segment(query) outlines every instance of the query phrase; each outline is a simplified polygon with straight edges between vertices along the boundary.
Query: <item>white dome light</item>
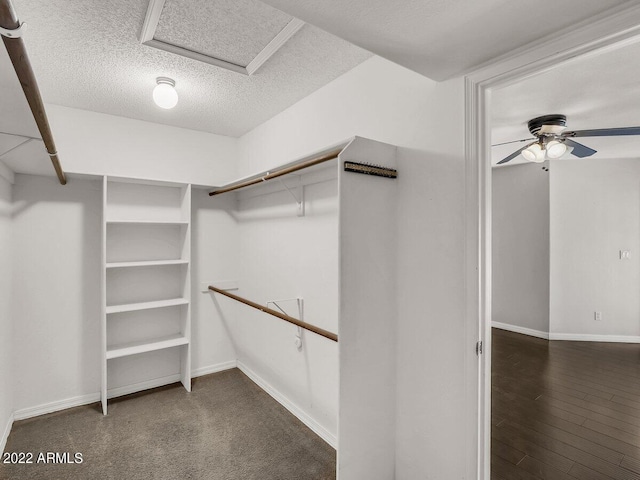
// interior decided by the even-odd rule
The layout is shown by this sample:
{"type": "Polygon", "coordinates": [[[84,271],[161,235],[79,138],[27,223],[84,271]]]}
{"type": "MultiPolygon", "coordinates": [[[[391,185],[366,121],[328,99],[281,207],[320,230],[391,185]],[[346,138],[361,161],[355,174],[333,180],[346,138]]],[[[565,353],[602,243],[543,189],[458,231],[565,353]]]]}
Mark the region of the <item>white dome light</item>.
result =
{"type": "Polygon", "coordinates": [[[535,143],[522,151],[521,155],[528,161],[536,163],[542,163],[545,159],[545,153],[542,149],[539,143],[535,143]]]}
{"type": "Polygon", "coordinates": [[[175,89],[175,81],[166,77],[159,77],[156,79],[157,85],[153,91],[153,100],[158,106],[164,109],[170,109],[176,106],[178,102],[178,95],[175,89]]]}
{"type": "Polygon", "coordinates": [[[560,157],[568,150],[565,144],[556,140],[553,140],[546,144],[546,150],[548,158],[555,159],[560,157]]]}

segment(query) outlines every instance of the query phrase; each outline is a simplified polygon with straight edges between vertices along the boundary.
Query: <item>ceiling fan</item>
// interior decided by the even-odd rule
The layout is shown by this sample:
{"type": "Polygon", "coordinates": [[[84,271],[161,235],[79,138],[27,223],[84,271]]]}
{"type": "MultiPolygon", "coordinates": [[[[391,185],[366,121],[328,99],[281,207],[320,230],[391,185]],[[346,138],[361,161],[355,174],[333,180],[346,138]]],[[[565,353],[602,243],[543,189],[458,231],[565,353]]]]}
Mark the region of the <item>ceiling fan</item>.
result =
{"type": "Polygon", "coordinates": [[[640,135],[640,127],[626,127],[570,131],[566,131],[566,115],[554,114],[537,117],[528,122],[528,129],[534,137],[496,145],[502,145],[533,140],[533,142],[525,146],[498,162],[498,165],[506,163],[521,155],[530,162],[541,163],[548,159],[560,158],[571,146],[571,154],[577,157],[582,158],[593,155],[597,151],[577,142],[571,138],[584,137],[613,136],[640,135]]]}

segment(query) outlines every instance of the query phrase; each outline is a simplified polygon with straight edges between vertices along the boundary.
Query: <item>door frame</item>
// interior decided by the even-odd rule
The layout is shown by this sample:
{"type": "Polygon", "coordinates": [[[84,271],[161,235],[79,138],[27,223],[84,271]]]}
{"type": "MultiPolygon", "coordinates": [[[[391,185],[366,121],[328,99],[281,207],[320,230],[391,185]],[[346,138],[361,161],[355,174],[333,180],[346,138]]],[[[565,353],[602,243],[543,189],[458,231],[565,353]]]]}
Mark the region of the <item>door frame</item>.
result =
{"type": "Polygon", "coordinates": [[[476,387],[470,390],[470,415],[477,418],[476,436],[468,441],[468,479],[490,480],[491,408],[491,161],[490,101],[492,89],[503,87],[544,72],[578,57],[593,56],[640,41],[640,5],[632,0],[578,24],[569,32],[550,36],[513,51],[482,66],[465,76],[465,183],[466,233],[465,251],[467,339],[482,341],[482,354],[472,367],[469,363],[468,381],[476,387]]]}

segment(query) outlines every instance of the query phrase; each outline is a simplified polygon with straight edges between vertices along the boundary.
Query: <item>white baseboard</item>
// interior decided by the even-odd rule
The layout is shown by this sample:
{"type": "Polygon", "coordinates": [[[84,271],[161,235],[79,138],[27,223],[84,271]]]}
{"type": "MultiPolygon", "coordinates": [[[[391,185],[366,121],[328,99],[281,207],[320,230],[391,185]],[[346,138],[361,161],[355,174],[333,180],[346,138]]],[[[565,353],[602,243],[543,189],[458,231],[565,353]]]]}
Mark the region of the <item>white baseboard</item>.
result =
{"type": "MultiPolygon", "coordinates": [[[[15,411],[13,416],[15,420],[21,420],[55,412],[100,401],[100,392],[78,396],[21,409],[15,411]]],[[[116,388],[108,390],[108,399],[114,398],[149,389],[158,387],[181,381],[180,374],[176,374],[139,383],[116,388]]],[[[192,378],[237,367],[235,360],[192,370],[192,378]]]]}
{"type": "Polygon", "coordinates": [[[240,361],[237,361],[237,367],[264,391],[277,401],[309,428],[326,442],[335,449],[337,449],[337,439],[335,435],[330,432],[311,417],[293,402],[274,388],[244,364],[240,361]]]}
{"type": "Polygon", "coordinates": [[[14,419],[14,414],[11,414],[7,420],[7,424],[5,428],[1,438],[0,439],[0,453],[4,453],[4,449],[5,449],[8,437],[13,425],[14,419]]]}
{"type": "Polygon", "coordinates": [[[225,362],[210,366],[203,367],[193,370],[192,371],[192,378],[219,372],[237,367],[237,363],[236,359],[231,361],[225,362]]]}
{"type": "Polygon", "coordinates": [[[580,341],[595,342],[620,343],[640,343],[640,336],[609,335],[592,334],[554,333],[550,333],[550,340],[580,341]]]}
{"type": "Polygon", "coordinates": [[[492,327],[517,333],[523,334],[540,338],[549,340],[551,335],[547,332],[532,329],[524,327],[497,322],[492,322],[492,327]]]}
{"type": "Polygon", "coordinates": [[[14,411],[14,420],[21,420],[38,416],[63,410],[74,407],[90,404],[100,400],[100,396],[99,392],[78,396],[65,399],[25,408],[14,411]]]}
{"type": "Polygon", "coordinates": [[[640,343],[640,336],[609,335],[593,334],[559,333],[550,333],[498,322],[492,322],[492,327],[513,332],[527,335],[550,340],[575,341],[597,342],[620,343],[640,343]]]}
{"type": "Polygon", "coordinates": [[[150,380],[107,390],[107,398],[110,399],[119,397],[142,391],[167,385],[181,381],[181,374],[175,374],[150,380]]]}

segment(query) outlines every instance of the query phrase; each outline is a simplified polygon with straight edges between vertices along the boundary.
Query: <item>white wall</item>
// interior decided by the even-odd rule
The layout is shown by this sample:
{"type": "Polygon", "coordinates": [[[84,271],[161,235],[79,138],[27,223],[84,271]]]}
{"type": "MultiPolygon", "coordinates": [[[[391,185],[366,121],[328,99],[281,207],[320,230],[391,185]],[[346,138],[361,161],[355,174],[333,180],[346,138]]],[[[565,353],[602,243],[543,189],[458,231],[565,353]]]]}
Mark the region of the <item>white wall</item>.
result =
{"type": "MultiPolygon", "coordinates": [[[[235,159],[237,155],[237,139],[229,137],[88,111],[47,104],[47,112],[63,167],[66,172],[146,178],[204,185],[216,185],[225,183],[236,175],[235,159]]],[[[51,168],[47,161],[46,168],[51,168]]]]}
{"type": "MultiPolygon", "coordinates": [[[[296,203],[291,195],[276,184],[241,193],[237,212],[239,232],[240,261],[236,272],[240,287],[238,294],[261,304],[300,297],[304,300],[304,320],[332,332],[338,333],[338,241],[336,164],[332,161],[332,166],[316,176],[312,173],[303,175],[305,202],[305,215],[298,218],[296,203]]],[[[301,413],[307,423],[334,446],[337,433],[338,384],[338,346],[333,342],[310,332],[303,332],[303,347],[299,351],[294,343],[297,327],[245,306],[238,306],[236,343],[239,364],[247,373],[256,375],[266,386],[282,395],[293,409],[301,413]]],[[[291,317],[300,318],[295,300],[278,303],[291,317]]],[[[215,300],[226,310],[231,302],[216,295],[215,300]]],[[[218,204],[219,196],[209,200],[218,204]]],[[[287,179],[290,187],[294,189],[294,183],[287,179]]]]}
{"type": "Polygon", "coordinates": [[[580,335],[587,339],[591,336],[611,335],[617,337],[629,337],[633,341],[640,341],[640,218],[640,162],[636,159],[573,159],[556,162],[550,172],[550,220],[551,274],[550,324],[552,337],[561,338],[567,335],[580,335]],[[630,250],[631,256],[626,261],[619,258],[619,250],[630,250]],[[594,321],[594,311],[602,311],[602,321],[594,321]]]}
{"type": "Polygon", "coordinates": [[[232,309],[227,315],[212,302],[209,291],[201,292],[201,283],[214,284],[218,281],[237,280],[238,265],[240,261],[238,245],[239,241],[237,223],[232,213],[235,203],[233,196],[217,197],[215,203],[208,194],[208,190],[192,189],[192,258],[191,269],[192,309],[192,371],[206,373],[207,369],[235,362],[236,358],[235,346],[233,342],[234,314],[232,309]]]}
{"type": "Polygon", "coordinates": [[[462,478],[475,467],[465,464],[464,458],[473,458],[475,454],[461,455],[461,448],[474,448],[475,422],[470,406],[475,405],[474,392],[467,387],[476,380],[464,376],[476,359],[465,332],[464,291],[464,85],[461,78],[439,84],[378,57],[373,57],[257,128],[240,138],[240,174],[248,174],[285,162],[337,143],[353,135],[358,135],[398,146],[398,205],[397,224],[389,227],[398,229],[398,306],[396,411],[387,414],[396,417],[396,478],[462,478]]]}
{"type": "Polygon", "coordinates": [[[502,324],[526,329],[548,335],[549,327],[549,172],[544,171],[539,164],[523,164],[508,167],[494,168],[492,172],[492,321],[502,324]]]}
{"type": "MultiPolygon", "coordinates": [[[[97,399],[100,383],[100,298],[102,183],[98,180],[74,179],[65,187],[58,185],[54,178],[29,175],[17,175],[12,208],[14,212],[14,262],[21,267],[13,270],[15,385],[15,410],[23,413],[58,402],[84,403],[97,399]]],[[[228,277],[238,261],[229,247],[235,243],[235,220],[211,202],[205,190],[193,190],[192,273],[192,370],[198,375],[235,364],[235,353],[224,318],[216,312],[208,295],[198,293],[199,280],[206,281],[212,272],[228,277]],[[226,242],[219,248],[212,248],[213,238],[219,238],[226,242]]]]}
{"type": "Polygon", "coordinates": [[[13,280],[15,376],[15,409],[18,410],[98,392],[100,379],[100,295],[102,187],[99,181],[77,180],[62,188],[54,178],[17,175],[14,190],[14,263],[13,280]]]}
{"type": "Polygon", "coordinates": [[[14,386],[13,363],[13,343],[12,335],[13,327],[11,306],[12,292],[12,226],[11,217],[12,185],[0,175],[0,453],[4,448],[4,442],[8,433],[7,428],[10,428],[13,409],[14,386]]]}
{"type": "Polygon", "coordinates": [[[395,477],[395,456],[396,426],[395,417],[396,401],[397,286],[397,232],[395,221],[397,213],[398,181],[343,171],[345,162],[368,162],[397,170],[397,147],[357,137],[340,155],[339,200],[340,323],[339,327],[340,381],[338,470],[340,480],[389,479],[395,477]]]}

